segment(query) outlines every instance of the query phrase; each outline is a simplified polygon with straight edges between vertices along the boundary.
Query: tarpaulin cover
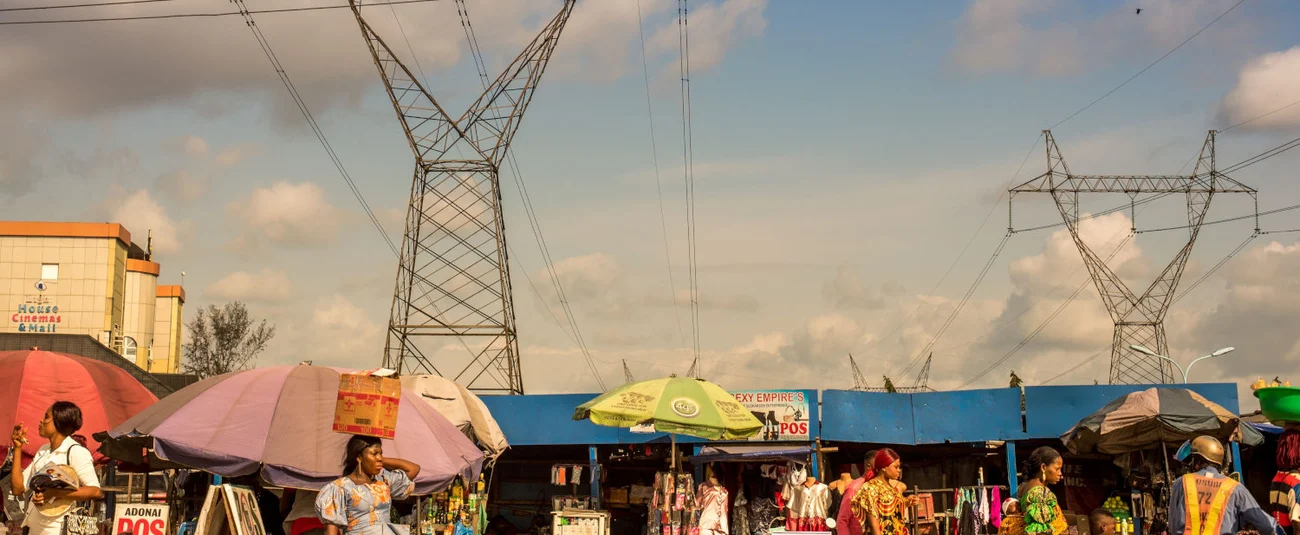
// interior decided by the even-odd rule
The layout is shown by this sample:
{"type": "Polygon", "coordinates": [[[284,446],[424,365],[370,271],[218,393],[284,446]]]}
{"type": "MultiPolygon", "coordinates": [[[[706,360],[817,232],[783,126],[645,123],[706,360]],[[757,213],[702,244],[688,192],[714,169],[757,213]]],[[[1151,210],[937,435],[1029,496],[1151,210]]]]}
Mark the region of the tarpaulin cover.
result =
{"type": "Polygon", "coordinates": [[[1240,417],[1188,389],[1155,387],[1122,396],[1081,420],[1060,438],[1071,452],[1078,453],[1096,452],[1113,455],[1144,449],[1162,444],[1177,444],[1201,435],[1209,435],[1224,441],[1235,441],[1249,445],[1257,445],[1263,442],[1263,436],[1255,429],[1247,425],[1240,425],[1240,417]]]}

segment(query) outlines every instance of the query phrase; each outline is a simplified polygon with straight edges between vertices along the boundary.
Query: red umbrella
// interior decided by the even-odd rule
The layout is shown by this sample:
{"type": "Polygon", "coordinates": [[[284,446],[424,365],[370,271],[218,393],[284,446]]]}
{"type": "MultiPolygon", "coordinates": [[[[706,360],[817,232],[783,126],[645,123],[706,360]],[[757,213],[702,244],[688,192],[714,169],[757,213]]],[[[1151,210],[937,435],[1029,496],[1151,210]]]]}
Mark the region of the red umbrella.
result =
{"type": "MultiPolygon", "coordinates": [[[[0,383],[7,386],[0,390],[0,430],[4,434],[1,446],[8,456],[10,431],[19,421],[27,427],[29,442],[22,451],[29,460],[45,441],[36,434],[37,427],[47,409],[56,401],[70,401],[80,406],[84,422],[77,434],[87,437],[87,448],[95,452],[100,444],[91,437],[93,433],[109,430],[158,401],[157,397],[124,370],[109,363],[78,356],[34,349],[18,351],[0,351],[0,383]]],[[[97,462],[103,458],[98,452],[93,454],[97,462]]]]}

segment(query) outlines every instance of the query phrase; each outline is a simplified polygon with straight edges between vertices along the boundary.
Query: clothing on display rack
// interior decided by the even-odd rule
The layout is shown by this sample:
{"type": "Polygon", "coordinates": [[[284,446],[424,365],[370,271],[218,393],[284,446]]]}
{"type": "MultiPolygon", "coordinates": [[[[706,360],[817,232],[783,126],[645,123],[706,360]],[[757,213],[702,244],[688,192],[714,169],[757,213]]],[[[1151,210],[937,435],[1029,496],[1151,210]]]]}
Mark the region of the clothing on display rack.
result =
{"type": "Polygon", "coordinates": [[[728,491],[715,480],[701,484],[697,492],[700,513],[698,525],[701,535],[729,535],[730,531],[728,527],[728,491]]]}
{"type": "Polygon", "coordinates": [[[815,478],[807,477],[804,482],[790,490],[791,498],[787,505],[786,531],[827,531],[826,520],[831,499],[830,489],[827,485],[819,482],[815,478]]]}
{"type": "Polygon", "coordinates": [[[582,477],[585,466],[580,465],[553,465],[551,471],[551,484],[559,486],[570,485],[576,485],[582,483],[582,477]]]}
{"type": "Polygon", "coordinates": [[[765,498],[755,498],[750,504],[750,535],[769,535],[774,520],[781,516],[781,510],[772,499],[765,498]]]}
{"type": "Polygon", "coordinates": [[[742,484],[734,501],[734,509],[732,527],[737,535],[750,535],[751,529],[749,518],[749,503],[745,496],[742,484]]]}
{"type": "Polygon", "coordinates": [[[978,535],[979,531],[979,523],[976,518],[973,504],[969,501],[965,501],[960,509],[959,518],[957,525],[957,535],[978,535]]]}
{"type": "Polygon", "coordinates": [[[995,530],[1000,528],[1002,523],[1002,510],[1001,489],[998,487],[993,487],[992,492],[992,496],[989,504],[990,510],[990,524],[995,530]]]}
{"type": "Polygon", "coordinates": [[[688,473],[678,473],[660,472],[655,475],[654,493],[649,508],[648,522],[650,535],[699,535],[699,512],[692,475],[688,473]]]}

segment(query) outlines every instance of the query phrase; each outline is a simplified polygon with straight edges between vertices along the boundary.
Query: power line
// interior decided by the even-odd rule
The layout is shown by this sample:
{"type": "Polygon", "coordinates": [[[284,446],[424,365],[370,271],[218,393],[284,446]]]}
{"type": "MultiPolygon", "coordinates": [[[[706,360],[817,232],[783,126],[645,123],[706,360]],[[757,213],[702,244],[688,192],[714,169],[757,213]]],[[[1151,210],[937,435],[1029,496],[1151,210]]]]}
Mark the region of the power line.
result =
{"type": "Polygon", "coordinates": [[[1275,114],[1295,106],[1300,105],[1300,100],[1298,100],[1269,112],[1265,113],[1244,121],[1242,121],[1227,127],[1219,131],[1221,133],[1225,133],[1229,131],[1264,118],[1275,114]]]}
{"type": "Polygon", "coordinates": [[[1048,379],[1041,384],[1045,385],[1049,384],[1075,371],[1091,362],[1112,349],[1113,345],[1106,345],[1089,357],[1080,362],[1074,366],[1048,379]]]}
{"type": "MultiPolygon", "coordinates": [[[[603,391],[608,389],[587,346],[558,274],[540,223],[514,153],[507,148],[506,159],[512,178],[519,189],[528,220],[544,264],[572,333],[571,339],[577,344],[590,370],[603,391]]],[[[482,87],[486,90],[490,85],[485,63],[467,9],[462,0],[456,0],[457,9],[462,25],[482,87]]]]}
{"type": "MultiPolygon", "coordinates": [[[[372,210],[318,123],[265,36],[257,25],[252,15],[254,12],[248,10],[243,0],[233,0],[240,10],[237,14],[243,16],[264,54],[271,64],[277,75],[335,167],[377,231],[395,257],[400,258],[400,251],[372,210]]],[[[470,354],[474,354],[462,337],[456,337],[470,354]]],[[[440,315],[442,315],[435,303],[430,302],[430,306],[440,315]]]]}
{"type": "MultiPolygon", "coordinates": [[[[1000,358],[976,375],[959,386],[958,389],[967,387],[985,376],[1013,356],[1035,338],[1078,297],[1091,280],[1089,279],[1080,284],[1065,301],[1061,304],[1025,338],[1000,358]]],[[[1106,259],[1106,263],[1115,257],[1123,247],[1133,238],[1134,234],[1130,233],[1128,237],[1117,246],[1106,259]]]]}
{"type": "Polygon", "coordinates": [[[1117,86],[1055,124],[1050,129],[1056,128],[1100,102],[1116,92],[1161,62],[1198,36],[1211,26],[1245,2],[1245,0],[1240,0],[1231,7],[1189,37],[1141,70],[1124,81],[1117,86]]]}
{"type": "Polygon", "coordinates": [[[919,362],[921,356],[929,354],[934,345],[953,323],[980,284],[991,270],[994,263],[1009,241],[1011,234],[1007,232],[981,270],[972,284],[953,310],[931,339],[911,361],[899,374],[901,378],[919,362]]]}
{"type": "Polygon", "coordinates": [[[691,370],[698,373],[700,364],[699,301],[699,286],[697,250],[696,217],[693,166],[693,137],[690,88],[690,68],[687,0],[679,0],[679,68],[681,79],[681,107],[683,138],[683,167],[687,206],[686,213],[687,227],[688,267],[690,278],[690,299],[693,330],[692,334],[693,354],[691,370]]]}
{"type": "MultiPolygon", "coordinates": [[[[176,19],[193,18],[214,18],[247,15],[293,13],[340,9],[350,9],[349,5],[332,5],[328,6],[313,6],[290,8],[284,8],[227,12],[193,13],[179,13],[155,15],[143,15],[116,17],[104,17],[69,19],[32,20],[0,21],[0,26],[17,25],[37,25],[87,23],[176,19]]],[[[433,2],[441,0],[393,0],[386,2],[378,2],[360,7],[369,7],[389,5],[398,5],[433,2]]]]}
{"type": "Polygon", "coordinates": [[[670,303],[677,326],[680,340],[685,344],[685,335],[677,304],[677,295],[669,242],[660,172],[650,86],[650,82],[641,7],[641,1],[637,0],[638,27],[640,39],[640,48],[645,86],[647,112],[659,211],[671,296],[670,303]]]}
{"type": "MultiPolygon", "coordinates": [[[[1036,137],[1034,142],[1009,180],[1006,188],[1003,188],[998,198],[992,203],[988,212],[979,226],[944,273],[931,289],[928,295],[934,295],[942,284],[946,280],[991,219],[992,216],[1000,206],[1003,198],[1007,195],[1007,191],[1015,182],[1037,146],[1039,139],[1036,137]]],[[[903,326],[908,321],[916,315],[924,304],[924,301],[918,303],[908,315],[903,318],[889,330],[889,334],[882,339],[892,338],[903,326]]],[[[919,355],[910,360],[906,369],[911,369],[919,359],[919,355]]]]}
{"type": "Polygon", "coordinates": [[[117,1],[112,1],[92,3],[72,4],[37,6],[0,8],[0,13],[13,12],[36,11],[79,8],[88,8],[107,7],[129,5],[158,3],[176,1],[174,0],[121,0],[117,1]]]}

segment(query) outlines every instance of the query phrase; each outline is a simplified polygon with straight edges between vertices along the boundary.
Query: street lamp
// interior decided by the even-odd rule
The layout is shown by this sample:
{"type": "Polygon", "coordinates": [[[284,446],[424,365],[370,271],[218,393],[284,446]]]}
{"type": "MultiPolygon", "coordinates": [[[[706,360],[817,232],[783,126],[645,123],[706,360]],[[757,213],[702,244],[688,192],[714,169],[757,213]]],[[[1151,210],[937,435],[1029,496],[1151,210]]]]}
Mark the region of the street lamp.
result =
{"type": "Polygon", "coordinates": [[[1179,370],[1183,377],[1184,384],[1188,384],[1188,375],[1194,365],[1199,362],[1206,359],[1222,356],[1235,350],[1235,347],[1227,347],[1217,350],[1210,354],[1198,358],[1189,363],[1185,370],[1179,364],[1168,357],[1160,355],[1149,349],[1141,345],[1132,344],[1128,347],[1135,351],[1170,362],[1179,370]]]}

